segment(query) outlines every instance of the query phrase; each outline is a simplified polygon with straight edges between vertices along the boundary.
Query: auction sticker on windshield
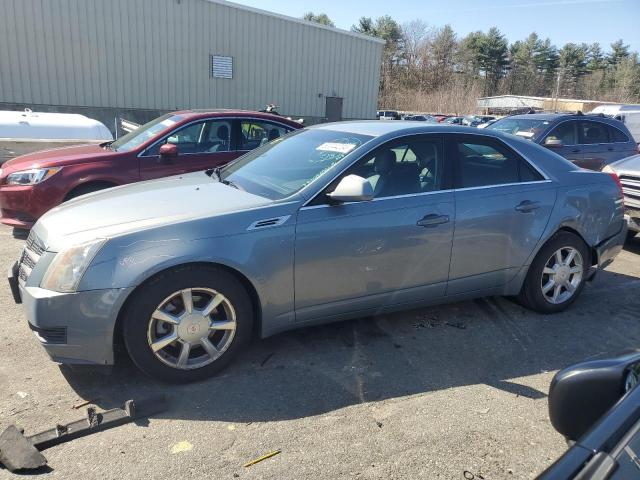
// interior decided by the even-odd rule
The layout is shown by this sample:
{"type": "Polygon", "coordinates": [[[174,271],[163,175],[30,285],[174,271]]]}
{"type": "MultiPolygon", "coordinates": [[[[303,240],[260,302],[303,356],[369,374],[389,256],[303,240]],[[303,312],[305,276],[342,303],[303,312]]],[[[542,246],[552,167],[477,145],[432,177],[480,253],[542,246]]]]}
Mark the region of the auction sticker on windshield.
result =
{"type": "Polygon", "coordinates": [[[326,142],[316,147],[316,150],[321,151],[341,153],[345,155],[354,149],[358,145],[351,143],[326,142]]]}

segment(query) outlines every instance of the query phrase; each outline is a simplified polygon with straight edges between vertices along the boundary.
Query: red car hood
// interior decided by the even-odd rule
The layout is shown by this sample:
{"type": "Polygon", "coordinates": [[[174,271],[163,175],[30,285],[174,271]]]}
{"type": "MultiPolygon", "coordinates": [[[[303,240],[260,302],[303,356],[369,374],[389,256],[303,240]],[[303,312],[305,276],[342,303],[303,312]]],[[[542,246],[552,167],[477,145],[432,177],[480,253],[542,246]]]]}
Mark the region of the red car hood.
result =
{"type": "Polygon", "coordinates": [[[39,151],[16,157],[6,162],[2,166],[3,176],[8,173],[38,167],[66,166],[98,159],[103,160],[118,153],[103,148],[96,144],[87,144],[39,151]]]}

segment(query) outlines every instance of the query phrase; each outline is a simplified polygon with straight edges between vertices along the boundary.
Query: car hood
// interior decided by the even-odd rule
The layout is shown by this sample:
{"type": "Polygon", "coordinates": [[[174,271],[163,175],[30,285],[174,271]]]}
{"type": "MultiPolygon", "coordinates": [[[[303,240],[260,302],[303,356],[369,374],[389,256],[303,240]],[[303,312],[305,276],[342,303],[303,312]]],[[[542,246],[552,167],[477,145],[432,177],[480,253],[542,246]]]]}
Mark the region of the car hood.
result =
{"type": "Polygon", "coordinates": [[[190,174],[131,184],[100,191],[83,196],[65,203],[47,212],[35,225],[34,232],[50,251],[57,251],[68,246],[100,238],[111,238],[121,234],[193,219],[213,216],[272,204],[272,200],[245,192],[219,182],[211,178],[203,172],[196,172],[190,174]]]}
{"type": "Polygon", "coordinates": [[[8,173],[32,168],[56,166],[62,166],[85,162],[89,160],[95,160],[113,156],[118,153],[104,148],[97,144],[86,144],[66,147],[49,149],[35,152],[19,156],[5,162],[2,166],[3,172],[8,173]]]}
{"type": "Polygon", "coordinates": [[[633,174],[640,175],[640,155],[633,155],[635,156],[628,157],[615,162],[610,165],[616,172],[621,173],[628,173],[633,174]]]}

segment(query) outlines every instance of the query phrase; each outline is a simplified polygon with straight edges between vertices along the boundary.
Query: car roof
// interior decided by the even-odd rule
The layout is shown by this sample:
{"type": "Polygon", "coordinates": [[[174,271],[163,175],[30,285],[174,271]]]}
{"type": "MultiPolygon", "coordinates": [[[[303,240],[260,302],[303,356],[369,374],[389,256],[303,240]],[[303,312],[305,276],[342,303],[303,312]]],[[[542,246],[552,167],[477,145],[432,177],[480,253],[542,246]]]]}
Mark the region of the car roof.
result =
{"type": "Polygon", "coordinates": [[[261,118],[297,126],[301,128],[303,125],[299,123],[282,116],[276,115],[269,113],[248,110],[230,109],[191,109],[172,112],[173,115],[179,115],[189,119],[194,119],[206,117],[244,117],[261,118]]]}
{"type": "Polygon", "coordinates": [[[409,121],[405,120],[401,121],[386,122],[375,120],[369,120],[367,121],[349,121],[319,124],[308,127],[310,129],[314,129],[327,130],[366,135],[376,137],[387,135],[398,136],[402,134],[439,133],[480,134],[508,139],[515,137],[496,131],[487,132],[464,126],[436,124],[437,123],[427,123],[419,121],[409,121]]]}

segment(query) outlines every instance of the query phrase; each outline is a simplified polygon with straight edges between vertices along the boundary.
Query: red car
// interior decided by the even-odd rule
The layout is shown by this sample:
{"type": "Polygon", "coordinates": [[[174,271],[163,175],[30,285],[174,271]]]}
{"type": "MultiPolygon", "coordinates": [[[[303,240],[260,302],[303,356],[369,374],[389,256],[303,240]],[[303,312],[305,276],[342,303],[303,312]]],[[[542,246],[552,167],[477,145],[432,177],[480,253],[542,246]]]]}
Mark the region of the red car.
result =
{"type": "Polygon", "coordinates": [[[134,182],[212,168],[224,164],[261,145],[296,129],[302,128],[301,124],[276,115],[245,111],[217,110],[204,111],[192,110],[166,114],[115,140],[97,145],[83,145],[37,152],[17,157],[4,163],[0,171],[0,222],[21,229],[30,229],[38,218],[50,209],[69,199],[102,189],[134,182]]]}

